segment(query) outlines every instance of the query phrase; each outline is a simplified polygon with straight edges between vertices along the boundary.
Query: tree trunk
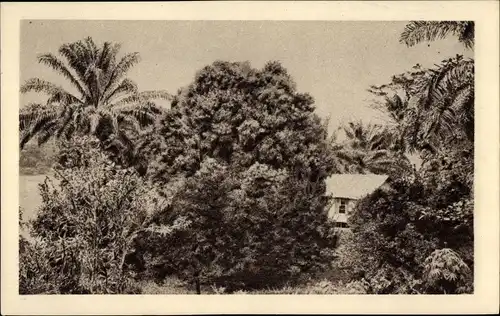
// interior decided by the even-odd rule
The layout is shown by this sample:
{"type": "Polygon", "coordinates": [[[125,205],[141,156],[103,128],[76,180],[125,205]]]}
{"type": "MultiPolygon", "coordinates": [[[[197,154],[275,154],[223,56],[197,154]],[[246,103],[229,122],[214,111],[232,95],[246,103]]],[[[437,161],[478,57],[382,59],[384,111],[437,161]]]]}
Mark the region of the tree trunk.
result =
{"type": "Polygon", "coordinates": [[[201,294],[201,290],[200,281],[199,272],[196,272],[194,276],[195,286],[196,290],[196,294],[201,294]]]}

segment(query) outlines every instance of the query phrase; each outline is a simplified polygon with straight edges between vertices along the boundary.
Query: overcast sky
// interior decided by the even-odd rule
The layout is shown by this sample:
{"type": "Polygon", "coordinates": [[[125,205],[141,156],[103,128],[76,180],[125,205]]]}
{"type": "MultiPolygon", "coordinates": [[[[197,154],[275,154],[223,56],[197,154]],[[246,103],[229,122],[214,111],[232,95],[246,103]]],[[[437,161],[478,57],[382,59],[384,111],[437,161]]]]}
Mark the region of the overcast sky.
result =
{"type": "MultiPolygon", "coordinates": [[[[59,21],[23,21],[21,25],[21,81],[36,76],[68,87],[65,81],[48,68],[36,62],[36,56],[41,53],[56,53],[60,45],[90,36],[99,44],[105,41],[122,42],[122,52],[140,52],[142,61],[129,72],[129,77],[137,82],[140,90],[165,89],[172,93],[193,81],[196,71],[216,60],[237,61],[250,61],[253,67],[261,68],[268,60],[279,60],[294,78],[300,91],[310,93],[316,101],[317,113],[323,117],[331,116],[331,131],[341,123],[353,119],[380,120],[380,114],[370,108],[371,95],[365,91],[370,85],[387,83],[392,75],[404,72],[417,63],[430,66],[458,53],[470,56],[454,37],[428,44],[421,44],[411,48],[399,43],[399,36],[406,22],[363,22],[251,21],[59,21]]],[[[21,97],[21,103],[40,101],[40,97],[34,93],[21,97]]]]}

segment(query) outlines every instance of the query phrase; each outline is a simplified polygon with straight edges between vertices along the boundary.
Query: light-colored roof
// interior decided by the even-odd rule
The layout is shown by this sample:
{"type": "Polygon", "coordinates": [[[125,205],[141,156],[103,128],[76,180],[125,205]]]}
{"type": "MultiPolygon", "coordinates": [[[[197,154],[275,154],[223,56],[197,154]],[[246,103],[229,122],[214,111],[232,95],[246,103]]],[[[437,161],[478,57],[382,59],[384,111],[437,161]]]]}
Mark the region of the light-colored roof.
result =
{"type": "Polygon", "coordinates": [[[385,175],[365,174],[334,174],[326,180],[327,192],[332,194],[333,197],[347,198],[354,199],[359,199],[373,192],[383,184],[389,177],[385,175]]]}

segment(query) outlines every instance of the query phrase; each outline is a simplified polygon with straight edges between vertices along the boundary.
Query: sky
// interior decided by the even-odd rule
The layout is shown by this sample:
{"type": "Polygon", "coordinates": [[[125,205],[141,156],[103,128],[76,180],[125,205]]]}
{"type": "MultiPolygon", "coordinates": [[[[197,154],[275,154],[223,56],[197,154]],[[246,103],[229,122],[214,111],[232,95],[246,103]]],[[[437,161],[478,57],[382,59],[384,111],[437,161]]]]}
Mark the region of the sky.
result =
{"type": "MultiPolygon", "coordinates": [[[[388,83],[392,75],[403,73],[418,63],[424,66],[431,66],[446,58],[461,54],[472,57],[452,35],[446,39],[409,48],[399,42],[399,36],[407,22],[337,21],[115,21],[25,20],[21,23],[20,64],[21,83],[32,77],[38,77],[70,88],[66,81],[49,68],[36,62],[37,54],[50,52],[55,54],[62,44],[79,40],[91,36],[98,45],[106,41],[122,43],[121,53],[140,52],[141,62],[129,71],[129,77],[137,83],[140,90],[164,89],[172,93],[192,82],[197,71],[217,60],[232,61],[249,61],[254,68],[261,68],[268,60],[279,60],[294,79],[300,92],[307,92],[315,98],[316,113],[321,117],[330,119],[329,129],[333,132],[340,124],[353,120],[362,120],[368,122],[382,122],[384,115],[370,107],[372,97],[366,90],[372,85],[388,83]]],[[[21,104],[45,100],[35,93],[30,93],[21,97],[21,104]]]]}

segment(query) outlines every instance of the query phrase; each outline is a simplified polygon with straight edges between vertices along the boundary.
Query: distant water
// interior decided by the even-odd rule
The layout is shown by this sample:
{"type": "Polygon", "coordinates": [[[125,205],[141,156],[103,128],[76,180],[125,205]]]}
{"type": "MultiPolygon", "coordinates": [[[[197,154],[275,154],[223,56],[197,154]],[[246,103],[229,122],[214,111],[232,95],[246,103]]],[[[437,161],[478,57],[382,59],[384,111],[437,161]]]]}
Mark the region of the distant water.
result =
{"type": "Polygon", "coordinates": [[[33,219],[36,213],[36,209],[40,206],[41,202],[42,202],[38,185],[39,184],[43,183],[43,182],[47,176],[45,175],[20,175],[19,180],[19,201],[20,205],[24,210],[23,219],[26,220],[33,219]]]}

